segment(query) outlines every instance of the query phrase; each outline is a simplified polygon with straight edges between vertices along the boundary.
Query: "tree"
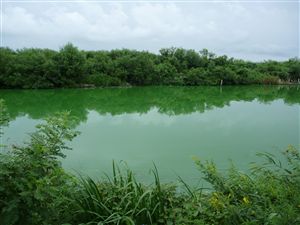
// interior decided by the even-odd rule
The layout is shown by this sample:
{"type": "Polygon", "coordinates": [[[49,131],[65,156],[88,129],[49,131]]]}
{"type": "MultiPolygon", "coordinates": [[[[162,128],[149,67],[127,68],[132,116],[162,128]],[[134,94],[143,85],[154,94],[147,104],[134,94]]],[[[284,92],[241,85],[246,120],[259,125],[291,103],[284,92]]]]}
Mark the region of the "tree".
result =
{"type": "Polygon", "coordinates": [[[189,70],[186,75],[184,79],[184,84],[187,85],[194,86],[201,85],[205,85],[209,84],[209,83],[206,76],[206,70],[203,68],[194,68],[190,70],[189,70]]]}
{"type": "Polygon", "coordinates": [[[56,83],[58,86],[62,86],[66,85],[69,86],[73,86],[82,82],[84,78],[84,73],[85,55],[80,51],[79,51],[77,47],[70,43],[69,43],[64,46],[64,47],[60,49],[59,53],[57,56],[57,63],[59,70],[59,77],[56,83]]]}
{"type": "MultiPolygon", "coordinates": [[[[176,68],[168,62],[164,62],[166,63],[162,63],[155,65],[154,71],[155,70],[154,74],[155,74],[153,78],[152,77],[152,82],[155,84],[169,85],[173,83],[176,79],[178,76],[178,74],[176,68]]],[[[180,84],[179,81],[178,84],[180,84]]]]}
{"type": "Polygon", "coordinates": [[[287,64],[288,64],[289,72],[288,70],[289,76],[289,78],[294,81],[295,81],[299,82],[298,81],[300,78],[300,59],[298,58],[293,58],[295,59],[290,59],[287,64]]]}
{"type": "Polygon", "coordinates": [[[14,51],[8,48],[0,48],[0,87],[5,88],[44,88],[67,87],[77,87],[86,84],[98,86],[145,85],[197,85],[206,84],[210,85],[229,84],[240,84],[269,83],[276,84],[282,82],[297,82],[300,78],[300,64],[299,59],[295,58],[285,62],[269,61],[257,63],[241,60],[236,60],[225,55],[221,56],[217,56],[206,49],[197,52],[191,49],[176,48],[174,47],[161,49],[159,54],[155,54],[145,51],[141,51],[125,49],[120,49],[108,51],[81,51],[69,42],[57,52],[49,49],[23,49],[14,51]]]}
{"type": "Polygon", "coordinates": [[[1,47],[0,50],[0,87],[5,87],[9,86],[8,79],[8,77],[14,73],[14,66],[15,52],[12,50],[8,48],[5,48],[1,47]]]}

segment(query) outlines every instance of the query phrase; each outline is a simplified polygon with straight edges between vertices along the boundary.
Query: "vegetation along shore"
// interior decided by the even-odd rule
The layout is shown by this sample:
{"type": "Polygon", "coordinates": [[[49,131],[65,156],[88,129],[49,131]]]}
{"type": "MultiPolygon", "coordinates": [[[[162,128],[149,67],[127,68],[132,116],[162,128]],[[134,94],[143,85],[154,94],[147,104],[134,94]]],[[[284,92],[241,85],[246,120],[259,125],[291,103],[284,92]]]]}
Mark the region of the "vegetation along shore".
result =
{"type": "Polygon", "coordinates": [[[180,48],[165,48],[160,50],[158,54],[145,51],[130,50],[126,49],[106,51],[88,51],[80,50],[72,44],[68,43],[58,51],[48,49],[26,48],[18,50],[13,50],[9,48],[0,47],[0,88],[46,88],[79,87],[134,86],[157,85],[192,86],[203,85],[225,85],[248,84],[288,84],[299,83],[300,77],[300,59],[294,58],[280,62],[276,61],[252,62],[231,58],[225,55],[221,56],[217,56],[205,49],[198,52],[190,49],[188,50],[180,48]]]}

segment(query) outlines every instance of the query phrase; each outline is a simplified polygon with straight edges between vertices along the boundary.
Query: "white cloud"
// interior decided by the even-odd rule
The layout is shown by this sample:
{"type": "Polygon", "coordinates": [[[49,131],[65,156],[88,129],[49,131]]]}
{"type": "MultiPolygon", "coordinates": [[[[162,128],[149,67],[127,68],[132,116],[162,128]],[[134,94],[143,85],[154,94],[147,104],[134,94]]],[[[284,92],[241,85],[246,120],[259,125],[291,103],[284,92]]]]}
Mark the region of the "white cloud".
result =
{"type": "Polygon", "coordinates": [[[40,47],[57,48],[70,41],[82,48],[89,49],[111,49],[123,47],[155,51],[163,47],[174,46],[197,49],[207,48],[219,54],[227,54],[244,58],[259,60],[265,58],[282,59],[296,56],[298,52],[298,43],[299,39],[298,30],[298,11],[297,3],[156,3],[53,3],[11,3],[5,2],[3,6],[3,44],[14,48],[31,47],[40,47]]]}

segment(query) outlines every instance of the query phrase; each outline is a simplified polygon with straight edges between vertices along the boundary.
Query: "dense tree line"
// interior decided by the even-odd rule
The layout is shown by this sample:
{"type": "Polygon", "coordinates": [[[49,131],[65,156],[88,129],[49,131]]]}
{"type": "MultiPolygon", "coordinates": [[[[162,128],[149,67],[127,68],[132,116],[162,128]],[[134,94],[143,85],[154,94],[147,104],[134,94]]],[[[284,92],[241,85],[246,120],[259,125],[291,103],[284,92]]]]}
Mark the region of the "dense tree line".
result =
{"type": "Polygon", "coordinates": [[[122,86],[133,85],[137,86],[148,85],[184,85],[188,86],[205,85],[218,85],[222,83],[226,85],[243,84],[267,84],[290,83],[299,82],[300,76],[300,62],[299,58],[294,58],[284,62],[268,61],[257,63],[231,58],[225,56],[217,56],[205,49],[199,52],[180,48],[165,48],[160,50],[159,55],[145,51],[128,50],[128,49],[105,51],[82,51],[70,43],[68,43],[58,51],[47,49],[43,49],[27,48],[19,50],[13,50],[9,48],[0,48],[0,88],[44,88],[65,87],[88,86],[122,86]]]}

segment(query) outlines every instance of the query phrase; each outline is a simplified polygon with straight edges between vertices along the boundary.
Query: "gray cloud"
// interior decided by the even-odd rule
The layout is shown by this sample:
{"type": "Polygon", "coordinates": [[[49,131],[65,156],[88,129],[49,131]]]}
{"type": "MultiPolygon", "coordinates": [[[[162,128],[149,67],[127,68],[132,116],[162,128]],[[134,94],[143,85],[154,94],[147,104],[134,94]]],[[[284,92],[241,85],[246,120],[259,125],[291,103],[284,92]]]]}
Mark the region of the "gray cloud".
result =
{"type": "Polygon", "coordinates": [[[180,47],[198,49],[206,48],[218,54],[226,54],[235,57],[253,60],[271,59],[282,60],[299,55],[299,8],[297,2],[243,2],[233,3],[227,2],[203,3],[167,3],[163,2],[155,3],[151,2],[135,3],[100,3],[90,2],[54,3],[3,2],[3,45],[15,48],[36,47],[57,49],[69,41],[84,49],[103,49],[130,48],[157,52],[160,48],[173,46],[180,47]]]}

